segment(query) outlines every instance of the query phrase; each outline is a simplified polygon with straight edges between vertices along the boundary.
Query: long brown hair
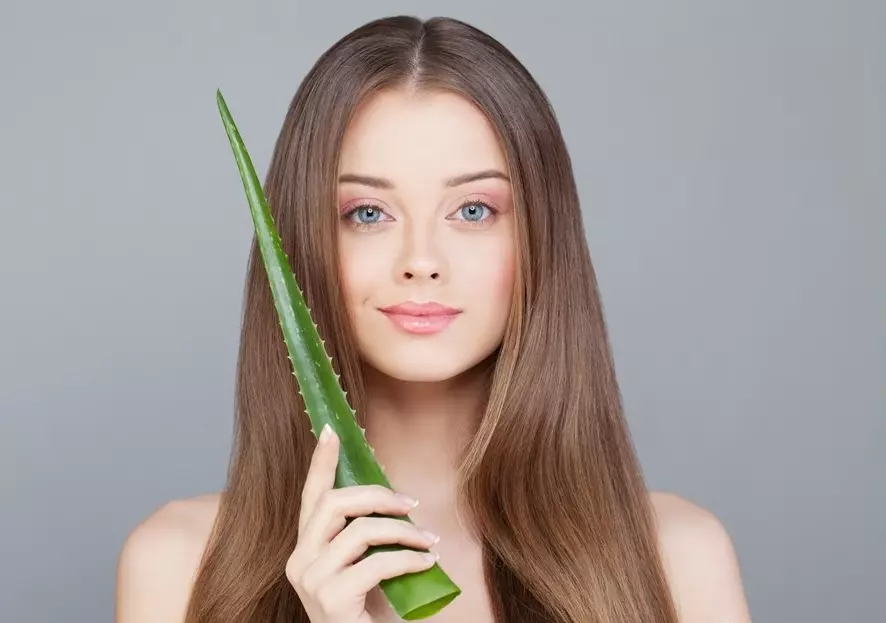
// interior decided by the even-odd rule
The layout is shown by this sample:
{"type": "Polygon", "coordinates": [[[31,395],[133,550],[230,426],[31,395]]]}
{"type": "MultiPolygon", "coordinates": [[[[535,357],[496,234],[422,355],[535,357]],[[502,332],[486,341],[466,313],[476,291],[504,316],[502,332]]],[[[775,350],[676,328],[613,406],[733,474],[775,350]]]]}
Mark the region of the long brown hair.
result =
{"type": "MultiPolygon", "coordinates": [[[[459,505],[483,547],[485,582],[498,622],[677,623],[659,556],[654,515],[625,420],[594,270],[589,255],[570,158],[549,101],[523,65],[501,44],[479,29],[454,19],[398,16],[372,21],[346,35],[321,56],[305,78],[290,105],[271,160],[264,188],[285,250],[361,424],[365,400],[362,371],[339,285],[335,204],[339,149],[355,107],[381,88],[405,88],[420,92],[446,91],[464,96],[488,116],[506,155],[515,198],[519,264],[512,314],[501,346],[495,354],[486,409],[459,467],[459,505]]],[[[187,623],[305,622],[309,621],[285,575],[285,562],[296,545],[300,495],[315,444],[289,364],[261,258],[254,240],[249,258],[238,365],[234,451],[219,513],[191,595],[187,623]]]]}

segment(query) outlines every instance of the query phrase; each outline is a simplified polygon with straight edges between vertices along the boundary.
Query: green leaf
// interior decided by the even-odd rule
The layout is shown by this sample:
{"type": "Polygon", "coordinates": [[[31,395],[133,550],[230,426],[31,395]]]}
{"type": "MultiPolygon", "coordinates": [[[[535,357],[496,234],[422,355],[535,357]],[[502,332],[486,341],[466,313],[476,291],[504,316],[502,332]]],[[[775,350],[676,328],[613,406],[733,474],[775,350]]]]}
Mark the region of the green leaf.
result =
{"type": "MultiPolygon", "coordinates": [[[[318,437],[324,425],[329,424],[341,441],[335,488],[373,484],[392,488],[365,437],[365,430],[358,425],[353,409],[348,402],[308,307],[285,254],[261,185],[246,149],[222,95],[218,89],[217,103],[247,197],[263,262],[265,267],[282,332],[299,390],[304,399],[313,434],[318,437]]],[[[428,569],[381,580],[380,585],[393,610],[404,620],[416,620],[428,617],[440,611],[461,593],[460,589],[437,564],[428,569]]],[[[369,547],[365,556],[382,551],[394,551],[414,548],[395,543],[369,547]]],[[[396,518],[412,523],[409,517],[405,515],[396,518]]]]}

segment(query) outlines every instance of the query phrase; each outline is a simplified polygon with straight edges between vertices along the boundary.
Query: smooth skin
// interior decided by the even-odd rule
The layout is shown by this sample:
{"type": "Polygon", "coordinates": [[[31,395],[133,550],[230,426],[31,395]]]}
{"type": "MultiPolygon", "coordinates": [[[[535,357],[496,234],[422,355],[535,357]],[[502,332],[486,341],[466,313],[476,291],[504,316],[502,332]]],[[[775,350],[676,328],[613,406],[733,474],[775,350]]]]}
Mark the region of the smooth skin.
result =
{"type": "MultiPolygon", "coordinates": [[[[452,94],[421,95],[399,90],[378,93],[360,108],[347,131],[340,156],[339,215],[343,284],[360,354],[367,365],[366,435],[397,492],[370,487],[332,490],[338,443],[318,444],[304,489],[298,541],[284,572],[315,623],[386,623],[397,620],[376,585],[384,578],[430,566],[416,552],[380,553],[359,561],[368,545],[394,542],[426,550],[432,541],[420,532],[428,529],[442,538],[430,548],[464,593],[437,615],[426,620],[436,623],[487,623],[493,620],[483,578],[481,550],[455,510],[456,459],[481,414],[486,386],[477,366],[500,344],[508,318],[515,273],[513,198],[508,179],[488,172],[509,170],[493,128],[475,106],[452,94]],[[463,310],[456,320],[440,334],[416,336],[397,327],[378,308],[408,300],[431,300],[463,310]],[[346,517],[407,512],[416,526],[391,518],[358,518],[344,529],[346,517]],[[397,500],[395,493],[414,494],[422,502],[414,509],[397,500]],[[477,171],[489,174],[469,181],[454,179],[477,171]]],[[[123,546],[118,566],[116,623],[182,623],[198,566],[217,513],[219,494],[168,502],[134,529],[123,546]]],[[[706,509],[671,493],[651,492],[664,568],[683,623],[747,623],[750,619],[734,547],[722,523],[706,509]]]]}

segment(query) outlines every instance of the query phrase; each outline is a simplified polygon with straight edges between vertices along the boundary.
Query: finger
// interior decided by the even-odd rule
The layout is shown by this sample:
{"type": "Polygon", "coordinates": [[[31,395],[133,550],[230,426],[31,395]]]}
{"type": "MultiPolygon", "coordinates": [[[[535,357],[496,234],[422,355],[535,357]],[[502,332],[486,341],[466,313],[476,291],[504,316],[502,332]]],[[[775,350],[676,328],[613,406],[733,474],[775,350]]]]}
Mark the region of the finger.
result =
{"type": "Polygon", "coordinates": [[[437,542],[440,538],[431,532],[420,529],[409,521],[383,517],[359,517],[341,531],[325,550],[323,555],[317,558],[314,564],[315,571],[321,577],[326,577],[340,571],[353,563],[372,545],[400,544],[409,547],[425,550],[437,542]]]}
{"type": "Polygon", "coordinates": [[[404,516],[418,503],[410,498],[381,485],[356,485],[334,490],[326,491],[306,523],[301,539],[314,543],[329,543],[345,528],[348,519],[373,514],[387,515],[394,517],[404,516]]]}
{"type": "Polygon", "coordinates": [[[325,584],[320,589],[323,593],[335,591],[344,599],[351,597],[355,594],[363,596],[375,587],[381,580],[396,577],[407,573],[420,571],[430,568],[439,558],[439,554],[430,552],[418,552],[409,550],[391,551],[383,551],[374,553],[354,565],[348,567],[325,584]]]}
{"type": "Polygon", "coordinates": [[[302,534],[309,518],[312,516],[321,497],[325,492],[334,489],[335,476],[339,455],[339,438],[328,424],[326,424],[319,438],[313,454],[302,492],[301,507],[299,517],[299,534],[302,534]]]}

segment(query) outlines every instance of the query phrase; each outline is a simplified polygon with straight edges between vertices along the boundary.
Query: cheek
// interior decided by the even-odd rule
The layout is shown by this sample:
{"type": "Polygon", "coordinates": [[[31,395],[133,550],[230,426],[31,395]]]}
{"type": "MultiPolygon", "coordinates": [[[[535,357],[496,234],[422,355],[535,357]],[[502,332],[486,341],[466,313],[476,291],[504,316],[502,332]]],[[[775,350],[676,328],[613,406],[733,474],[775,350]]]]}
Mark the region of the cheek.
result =
{"type": "Polygon", "coordinates": [[[510,305],[516,276],[516,248],[509,238],[503,238],[485,246],[482,253],[468,255],[470,263],[462,267],[462,272],[470,286],[474,297],[485,302],[494,315],[506,313],[510,305]]]}
{"type": "Polygon", "coordinates": [[[339,247],[341,269],[340,276],[349,306],[355,306],[361,304],[375,292],[379,290],[380,281],[386,277],[388,273],[383,265],[387,261],[381,249],[369,247],[365,244],[359,244],[358,240],[345,234],[340,238],[339,247]]]}
{"type": "Polygon", "coordinates": [[[509,246],[503,250],[498,265],[498,269],[495,275],[495,282],[492,284],[497,295],[498,302],[502,305],[509,307],[511,303],[516,274],[516,251],[512,245],[509,246]]]}

